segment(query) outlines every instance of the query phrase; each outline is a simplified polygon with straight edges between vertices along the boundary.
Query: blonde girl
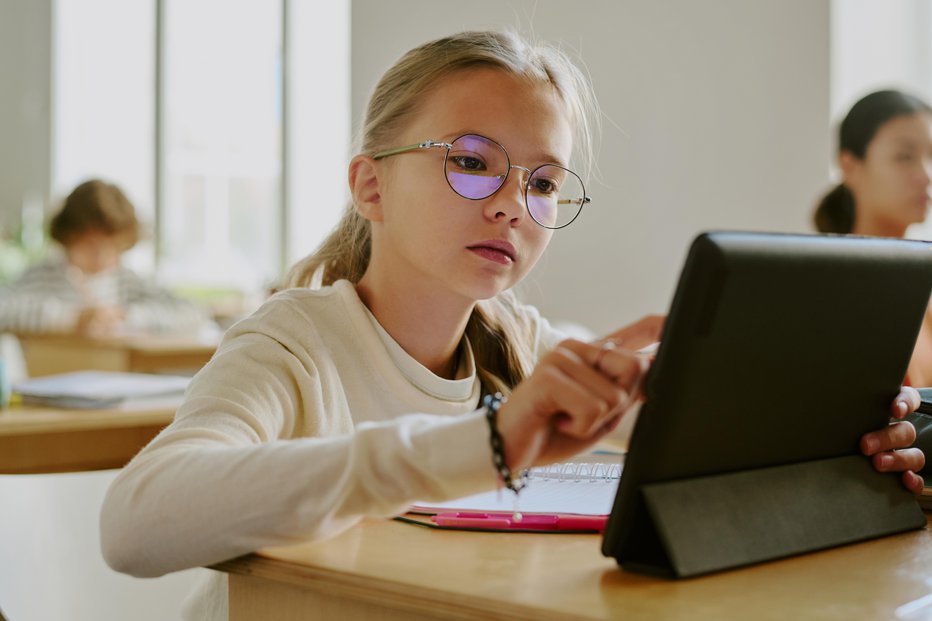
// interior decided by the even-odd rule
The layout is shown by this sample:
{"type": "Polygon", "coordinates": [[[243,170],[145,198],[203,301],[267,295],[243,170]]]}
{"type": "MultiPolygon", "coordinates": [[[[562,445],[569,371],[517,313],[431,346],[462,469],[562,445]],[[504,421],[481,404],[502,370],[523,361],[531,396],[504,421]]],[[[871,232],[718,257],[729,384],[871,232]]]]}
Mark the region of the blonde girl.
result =
{"type": "MultiPolygon", "coordinates": [[[[209,564],[261,548],[332,536],[367,516],[394,517],[417,500],[445,500],[501,486],[519,488],[521,469],[567,458],[604,437],[637,399],[646,363],[631,351],[658,338],[661,320],[651,317],[612,335],[616,347],[564,339],[533,308],[519,304],[509,290],[531,270],[557,229],[586,214],[587,196],[572,155],[587,153],[591,92],[580,71],[556,49],[532,46],[515,35],[492,32],[466,32],[430,42],[407,53],[380,79],[368,109],[359,153],[349,165],[350,206],[337,229],[318,251],[292,271],[290,288],[230,330],[215,357],[194,380],[174,423],[134,459],[112,485],[101,514],[104,557],[118,570],[144,577],[209,564]]],[[[224,577],[212,579],[196,613],[200,618],[225,619],[224,577]]],[[[907,424],[871,436],[878,452],[904,444],[907,424]]],[[[891,468],[909,469],[913,453],[899,451],[891,468]]],[[[901,397],[900,409],[914,407],[901,397]]]]}

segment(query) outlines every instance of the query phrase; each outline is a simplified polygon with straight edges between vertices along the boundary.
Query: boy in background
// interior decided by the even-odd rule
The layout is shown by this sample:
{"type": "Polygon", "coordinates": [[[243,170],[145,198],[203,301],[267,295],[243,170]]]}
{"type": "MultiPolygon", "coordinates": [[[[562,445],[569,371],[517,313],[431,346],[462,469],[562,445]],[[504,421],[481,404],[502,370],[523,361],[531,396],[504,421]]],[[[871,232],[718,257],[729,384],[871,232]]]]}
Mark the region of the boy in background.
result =
{"type": "Polygon", "coordinates": [[[30,267],[15,281],[0,291],[0,332],[29,333],[74,333],[106,336],[118,333],[196,333],[204,319],[200,309],[190,301],[181,299],[141,277],[121,264],[122,255],[138,242],[141,228],[132,204],[117,186],[96,179],[84,182],[74,189],[50,223],[50,236],[61,246],[61,251],[30,267]]]}

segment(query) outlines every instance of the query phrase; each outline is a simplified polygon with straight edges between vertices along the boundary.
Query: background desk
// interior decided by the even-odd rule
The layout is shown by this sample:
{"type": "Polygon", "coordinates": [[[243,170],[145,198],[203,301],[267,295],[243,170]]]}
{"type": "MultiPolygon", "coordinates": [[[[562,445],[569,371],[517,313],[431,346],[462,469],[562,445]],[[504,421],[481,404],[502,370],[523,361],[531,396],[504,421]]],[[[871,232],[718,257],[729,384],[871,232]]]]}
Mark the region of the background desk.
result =
{"type": "Polygon", "coordinates": [[[96,338],[73,335],[18,335],[29,376],[34,377],[88,369],[110,371],[126,371],[156,373],[173,373],[192,374],[208,362],[216,349],[217,343],[193,339],[146,336],[111,338],[96,338]]]}
{"type": "Polygon", "coordinates": [[[173,420],[176,407],[165,407],[123,411],[117,409],[97,410],[71,410],[22,406],[0,409],[0,474],[50,473],[121,468],[163,428],[173,420]]]}
{"type": "Polygon", "coordinates": [[[321,619],[437,620],[441,619],[549,621],[622,619],[626,621],[814,619],[865,620],[894,619],[894,609],[932,593],[932,530],[926,529],[719,574],[680,581],[657,579],[619,571],[614,561],[599,554],[600,536],[485,533],[438,531],[386,520],[368,520],[332,540],[264,551],[215,566],[230,573],[230,621],[321,619]]]}

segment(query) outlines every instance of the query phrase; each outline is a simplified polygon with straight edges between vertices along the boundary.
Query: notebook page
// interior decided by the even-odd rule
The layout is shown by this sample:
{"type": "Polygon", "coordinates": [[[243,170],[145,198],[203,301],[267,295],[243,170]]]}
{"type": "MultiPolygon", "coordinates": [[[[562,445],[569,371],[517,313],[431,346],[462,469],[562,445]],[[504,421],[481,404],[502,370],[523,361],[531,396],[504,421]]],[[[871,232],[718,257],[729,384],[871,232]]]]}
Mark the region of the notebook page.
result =
{"type": "MultiPolygon", "coordinates": [[[[617,465],[608,476],[594,476],[587,476],[584,469],[581,476],[550,476],[534,473],[526,486],[517,497],[517,508],[523,513],[561,513],[587,515],[607,515],[611,512],[619,482],[621,467],[617,465]]],[[[415,503],[409,510],[413,513],[424,513],[431,514],[450,511],[511,512],[516,510],[515,494],[502,488],[449,501],[436,503],[422,502],[415,503]]]]}

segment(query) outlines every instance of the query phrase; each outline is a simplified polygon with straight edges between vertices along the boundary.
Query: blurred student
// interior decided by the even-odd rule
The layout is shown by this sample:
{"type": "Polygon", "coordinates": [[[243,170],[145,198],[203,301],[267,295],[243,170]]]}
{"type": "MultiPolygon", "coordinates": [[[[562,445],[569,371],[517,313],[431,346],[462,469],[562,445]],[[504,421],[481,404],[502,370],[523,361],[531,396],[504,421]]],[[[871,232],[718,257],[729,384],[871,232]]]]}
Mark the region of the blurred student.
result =
{"type": "MultiPolygon", "coordinates": [[[[884,90],[871,93],[856,102],[840,125],[838,152],[842,181],[822,199],[814,214],[815,227],[821,232],[902,238],[910,225],[921,223],[926,218],[930,202],[930,179],[932,175],[932,108],[925,102],[910,94],[895,90],[884,90]]],[[[907,374],[908,383],[915,386],[932,386],[932,306],[925,316],[907,374]]]]}
{"type": "Polygon", "coordinates": [[[202,312],[194,303],[179,298],[141,277],[121,264],[123,254],[137,243],[140,236],[140,225],[132,204],[118,187],[100,180],[89,180],[74,188],[50,223],[50,237],[61,246],[44,260],[30,267],[15,281],[0,291],[0,332],[29,333],[74,333],[95,335],[109,335],[127,333],[196,333],[203,320],[202,312]]]}

